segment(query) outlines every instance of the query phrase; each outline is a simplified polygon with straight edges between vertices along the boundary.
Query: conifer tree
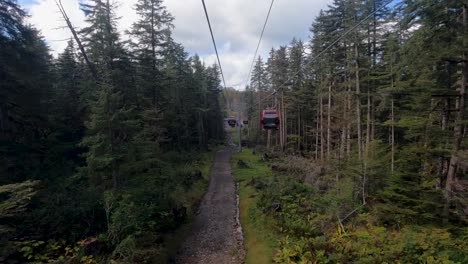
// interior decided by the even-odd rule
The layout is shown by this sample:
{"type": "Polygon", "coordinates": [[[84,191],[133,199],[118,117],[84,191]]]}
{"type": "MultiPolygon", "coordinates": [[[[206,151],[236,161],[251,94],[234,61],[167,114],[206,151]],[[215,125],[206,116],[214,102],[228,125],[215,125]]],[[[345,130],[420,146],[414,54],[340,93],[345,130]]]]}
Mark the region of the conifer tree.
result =
{"type": "Polygon", "coordinates": [[[207,114],[207,128],[209,129],[208,138],[221,142],[224,138],[224,131],[222,111],[220,101],[220,95],[222,91],[221,86],[220,72],[217,65],[215,64],[206,69],[207,83],[207,104],[206,106],[209,110],[207,114]]]}
{"type": "Polygon", "coordinates": [[[96,101],[92,102],[90,119],[87,123],[88,133],[82,144],[90,148],[86,155],[87,163],[87,172],[94,184],[107,188],[118,188],[126,175],[121,175],[121,165],[127,158],[128,150],[136,129],[136,122],[132,104],[134,101],[129,100],[133,94],[131,82],[125,81],[129,79],[126,61],[126,55],[119,41],[119,35],[116,30],[116,19],[112,4],[108,1],[95,0],[90,4],[83,5],[83,9],[88,13],[87,23],[90,24],[81,31],[85,36],[86,44],[91,58],[98,67],[100,80],[95,87],[97,96],[96,101]]]}
{"type": "Polygon", "coordinates": [[[34,178],[43,178],[43,161],[47,153],[47,147],[45,141],[51,131],[48,119],[48,110],[51,89],[51,57],[47,46],[37,30],[24,24],[26,14],[15,1],[1,0],[0,5],[0,127],[0,172],[5,176],[0,181],[8,183],[34,178]]]}
{"type": "MultiPolygon", "coordinates": [[[[264,63],[262,58],[259,56],[255,62],[254,66],[252,70],[250,82],[249,89],[256,93],[255,101],[259,103],[254,107],[253,104],[248,104],[251,106],[249,114],[249,119],[251,120],[260,119],[261,113],[267,104],[264,98],[268,95],[268,91],[270,91],[269,77],[264,63]]],[[[249,125],[254,129],[251,134],[258,141],[261,137],[261,126],[260,122],[254,122],[249,125]]]]}
{"type": "Polygon", "coordinates": [[[154,107],[160,107],[162,103],[164,93],[162,83],[164,77],[162,73],[164,52],[171,40],[171,31],[173,27],[172,23],[174,19],[163,4],[162,0],[139,0],[136,5],[136,10],[139,20],[133,24],[130,34],[134,37],[133,46],[135,50],[134,54],[138,61],[137,72],[137,82],[138,88],[144,97],[151,102],[154,107]]]}

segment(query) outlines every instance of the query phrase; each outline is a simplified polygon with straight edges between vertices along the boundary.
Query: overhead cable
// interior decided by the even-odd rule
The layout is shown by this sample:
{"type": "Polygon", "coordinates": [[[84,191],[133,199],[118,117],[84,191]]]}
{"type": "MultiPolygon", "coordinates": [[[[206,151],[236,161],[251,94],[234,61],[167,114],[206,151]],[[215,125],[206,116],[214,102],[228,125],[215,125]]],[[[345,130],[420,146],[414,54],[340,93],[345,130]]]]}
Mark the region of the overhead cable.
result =
{"type": "Polygon", "coordinates": [[[260,36],[252,61],[249,71],[248,76],[245,83],[246,87],[250,79],[250,78],[253,68],[258,52],[263,36],[267,25],[269,20],[270,15],[274,2],[274,0],[272,0],[263,26],[260,36]]]}
{"type": "Polygon", "coordinates": [[[222,68],[221,62],[219,56],[217,47],[213,32],[210,21],[206,6],[205,2],[206,1],[202,0],[202,2],[204,10],[209,28],[212,40],[216,55],[219,67],[220,67],[220,71],[225,89],[226,89],[226,84],[222,68]]]}

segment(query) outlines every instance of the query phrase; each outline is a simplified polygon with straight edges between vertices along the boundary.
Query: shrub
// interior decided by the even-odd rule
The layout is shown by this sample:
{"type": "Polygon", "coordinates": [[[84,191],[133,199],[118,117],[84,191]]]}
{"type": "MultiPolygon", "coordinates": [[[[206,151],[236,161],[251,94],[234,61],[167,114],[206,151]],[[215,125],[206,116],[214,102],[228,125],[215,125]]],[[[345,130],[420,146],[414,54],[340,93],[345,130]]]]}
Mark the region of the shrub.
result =
{"type": "Polygon", "coordinates": [[[277,263],[299,262],[304,263],[365,263],[468,263],[468,242],[462,237],[458,238],[453,236],[448,230],[430,227],[408,226],[399,231],[378,227],[369,224],[365,227],[350,228],[347,233],[335,232],[329,232],[326,236],[321,236],[295,239],[286,238],[281,241],[281,246],[275,259],[277,263]]]}

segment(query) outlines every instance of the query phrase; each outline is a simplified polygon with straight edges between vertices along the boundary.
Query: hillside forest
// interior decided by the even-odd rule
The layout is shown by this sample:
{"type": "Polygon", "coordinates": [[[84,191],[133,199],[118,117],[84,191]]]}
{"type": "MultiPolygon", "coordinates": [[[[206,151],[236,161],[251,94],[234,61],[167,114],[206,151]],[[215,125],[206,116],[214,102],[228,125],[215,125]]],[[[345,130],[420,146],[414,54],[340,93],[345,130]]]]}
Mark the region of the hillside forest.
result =
{"type": "Polygon", "coordinates": [[[199,205],[208,189],[213,158],[220,148],[232,150],[231,168],[239,196],[239,215],[244,238],[245,263],[468,263],[468,161],[465,99],[468,82],[468,0],[335,0],[315,18],[310,18],[309,39],[294,38],[283,46],[271,48],[267,56],[255,58],[249,82],[244,90],[221,87],[221,69],[218,64],[208,65],[196,54],[191,55],[173,37],[174,19],[162,0],[138,0],[135,6],[138,20],[127,28],[128,40],[117,29],[116,1],[88,0],[80,5],[86,16],[86,27],[74,28],[64,9],[58,3],[59,16],[72,35],[65,50],[54,56],[41,32],[28,22],[28,14],[16,0],[0,0],[0,263],[172,263],[198,212],[199,205]],[[279,115],[278,129],[262,130],[262,111],[275,109],[279,115]],[[228,128],[223,119],[239,114],[238,127],[228,128]],[[226,143],[246,143],[242,151],[226,143]]]}
{"type": "MultiPolygon", "coordinates": [[[[262,159],[273,171],[261,173],[270,177],[251,175],[240,166],[240,180],[246,180],[245,186],[255,185],[256,205],[248,215],[248,221],[259,224],[265,215],[273,219],[272,228],[280,234],[276,262],[281,263],[464,263],[468,262],[467,249],[468,182],[467,173],[466,108],[465,103],[468,74],[468,2],[445,0],[396,1],[366,0],[334,0],[327,10],[323,10],[310,26],[310,38],[306,40],[294,39],[284,46],[272,48],[267,58],[257,57],[249,84],[242,96],[245,119],[259,120],[263,109],[278,110],[281,123],[278,130],[263,131],[259,122],[253,122],[243,136],[260,145],[255,152],[266,152],[262,159]]],[[[250,159],[252,167],[264,171],[255,158],[242,154],[238,159],[245,161],[250,159]]]]}
{"type": "Polygon", "coordinates": [[[191,56],[171,36],[174,18],[160,1],[139,1],[135,7],[139,18],[128,30],[132,37],[130,41],[123,41],[116,27],[115,2],[94,0],[80,6],[86,14],[86,27],[76,30],[80,44],[71,38],[65,50],[54,58],[39,31],[27,22],[27,12],[14,0],[0,0],[0,257],[0,262],[17,263],[47,263],[63,259],[76,259],[93,263],[81,250],[100,251],[110,258],[126,263],[130,257],[138,262],[156,262],[165,258],[169,242],[166,236],[181,226],[192,213],[205,190],[210,159],[206,154],[224,139],[223,120],[219,71],[215,65],[205,65],[197,55],[191,56]]]}

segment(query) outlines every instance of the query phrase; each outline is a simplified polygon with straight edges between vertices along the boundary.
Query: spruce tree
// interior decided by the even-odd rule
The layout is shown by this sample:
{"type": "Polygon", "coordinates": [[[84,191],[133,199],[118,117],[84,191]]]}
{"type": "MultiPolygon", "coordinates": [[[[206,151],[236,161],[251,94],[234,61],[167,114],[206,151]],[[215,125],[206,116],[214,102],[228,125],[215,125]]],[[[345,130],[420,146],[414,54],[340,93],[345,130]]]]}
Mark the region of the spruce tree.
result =
{"type": "Polygon", "coordinates": [[[151,102],[154,107],[160,107],[165,99],[162,82],[165,77],[162,72],[164,62],[163,58],[165,50],[171,41],[171,31],[173,27],[172,23],[174,19],[163,4],[162,0],[139,0],[136,5],[136,11],[139,18],[132,26],[130,33],[134,39],[132,43],[134,50],[134,54],[138,61],[137,72],[137,81],[138,89],[144,97],[151,102]]]}
{"type": "Polygon", "coordinates": [[[43,178],[44,159],[47,155],[47,148],[46,140],[51,132],[51,125],[48,119],[48,111],[51,89],[51,57],[47,46],[37,30],[24,24],[26,14],[15,1],[4,0],[0,2],[0,125],[0,173],[6,176],[1,178],[0,182],[9,183],[34,178],[43,178]]]}
{"type": "Polygon", "coordinates": [[[128,60],[120,42],[116,27],[116,20],[114,6],[108,1],[95,0],[90,4],[83,5],[83,9],[89,14],[87,20],[88,26],[81,31],[85,36],[88,51],[92,60],[98,66],[99,80],[95,87],[96,101],[90,102],[91,108],[90,119],[87,123],[88,132],[83,141],[83,145],[88,147],[89,151],[86,155],[87,165],[86,172],[90,177],[95,185],[105,188],[118,188],[127,175],[122,175],[120,167],[127,160],[128,151],[135,133],[137,121],[134,110],[135,101],[131,100],[134,96],[134,86],[131,81],[128,60]]]}

